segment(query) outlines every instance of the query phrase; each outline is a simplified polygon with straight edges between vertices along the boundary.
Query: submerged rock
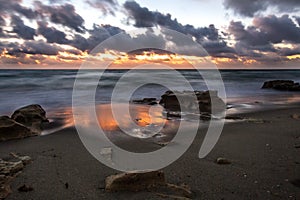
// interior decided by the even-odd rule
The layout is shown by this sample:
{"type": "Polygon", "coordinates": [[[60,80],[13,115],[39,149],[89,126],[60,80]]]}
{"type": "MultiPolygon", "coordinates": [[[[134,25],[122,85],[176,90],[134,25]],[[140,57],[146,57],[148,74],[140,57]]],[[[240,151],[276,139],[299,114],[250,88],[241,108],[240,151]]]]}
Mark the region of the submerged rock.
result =
{"type": "Polygon", "coordinates": [[[262,89],[274,89],[278,90],[293,91],[300,91],[300,84],[295,82],[291,80],[273,80],[271,81],[267,81],[263,83],[262,89]]]}
{"type": "Polygon", "coordinates": [[[207,113],[211,114],[212,112],[212,104],[214,107],[214,112],[217,113],[223,112],[226,108],[226,106],[224,102],[218,95],[217,91],[191,91],[177,92],[167,91],[161,97],[159,104],[163,106],[167,111],[174,111],[189,112],[193,113],[199,109],[200,113],[207,113]]]}
{"type": "Polygon", "coordinates": [[[156,105],[157,103],[157,99],[155,98],[142,98],[144,99],[136,100],[131,101],[136,104],[152,105],[156,105]]]}

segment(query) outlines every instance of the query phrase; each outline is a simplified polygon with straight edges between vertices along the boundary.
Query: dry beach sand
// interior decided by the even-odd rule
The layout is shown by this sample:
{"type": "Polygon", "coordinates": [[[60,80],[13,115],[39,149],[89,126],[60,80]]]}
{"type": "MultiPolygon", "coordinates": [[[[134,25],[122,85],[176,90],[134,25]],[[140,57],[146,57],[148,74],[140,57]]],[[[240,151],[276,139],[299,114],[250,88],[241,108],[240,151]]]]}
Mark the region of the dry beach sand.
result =
{"type": "MultiPolygon", "coordinates": [[[[295,105],[291,107],[238,115],[250,119],[241,121],[226,123],[220,139],[210,154],[202,160],[197,157],[206,130],[199,130],[199,134],[190,148],[180,159],[163,169],[167,181],[179,185],[183,183],[191,187],[194,199],[300,199],[300,121],[297,117],[300,113],[300,105],[295,105]],[[226,157],[232,164],[222,165],[216,164],[215,160],[220,157],[226,157]]],[[[90,155],[82,144],[74,127],[70,127],[49,135],[33,137],[20,140],[1,142],[0,149],[0,157],[6,157],[11,152],[30,156],[33,160],[11,184],[13,192],[8,196],[7,200],[18,199],[128,199],[168,199],[149,192],[127,192],[107,193],[104,189],[104,180],[108,176],[118,172],[105,166],[90,155]],[[19,192],[18,188],[25,184],[32,187],[34,191],[26,192],[19,192]]],[[[139,143],[138,139],[121,145],[132,149],[132,143],[136,149],[142,148],[147,149],[158,148],[156,143],[139,143]]]]}

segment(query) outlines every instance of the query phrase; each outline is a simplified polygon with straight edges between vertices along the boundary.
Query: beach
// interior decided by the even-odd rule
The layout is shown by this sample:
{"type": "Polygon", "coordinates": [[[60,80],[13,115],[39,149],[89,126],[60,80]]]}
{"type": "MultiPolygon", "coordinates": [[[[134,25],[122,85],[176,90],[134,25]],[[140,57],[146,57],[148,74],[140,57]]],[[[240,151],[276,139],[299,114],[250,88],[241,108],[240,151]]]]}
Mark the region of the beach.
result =
{"type": "MultiPolygon", "coordinates": [[[[291,116],[295,114],[300,114],[300,105],[294,104],[289,107],[238,114],[237,116],[253,120],[239,120],[226,123],[218,142],[208,156],[202,159],[198,159],[198,153],[206,130],[201,128],[193,143],[180,159],[163,169],[168,182],[180,185],[184,183],[190,186],[193,193],[193,199],[298,199],[300,195],[299,181],[300,177],[300,151],[299,147],[300,139],[300,120],[291,116]],[[220,157],[230,160],[231,164],[225,165],[216,164],[215,160],[220,157]]],[[[123,192],[109,193],[104,190],[106,177],[119,172],[105,166],[90,155],[82,144],[74,127],[70,127],[48,135],[27,138],[25,139],[2,142],[0,146],[1,157],[5,158],[11,152],[30,156],[33,160],[11,184],[12,192],[7,199],[57,199],[168,199],[149,192],[123,192]],[[35,189],[29,192],[19,192],[17,189],[24,184],[31,186],[35,189]]],[[[134,146],[137,150],[141,148],[157,148],[157,144],[149,142],[149,146],[139,145],[137,141],[134,146]]],[[[131,149],[133,144],[124,142],[122,145],[131,149]]]]}

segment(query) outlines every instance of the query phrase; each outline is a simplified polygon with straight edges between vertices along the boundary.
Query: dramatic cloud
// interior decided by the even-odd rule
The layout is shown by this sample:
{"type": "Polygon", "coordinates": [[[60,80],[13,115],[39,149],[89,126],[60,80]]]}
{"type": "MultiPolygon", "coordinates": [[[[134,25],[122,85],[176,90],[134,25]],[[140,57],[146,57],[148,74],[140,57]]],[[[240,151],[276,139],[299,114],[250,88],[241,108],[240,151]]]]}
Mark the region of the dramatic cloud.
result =
{"type": "Polygon", "coordinates": [[[74,6],[70,4],[59,5],[51,6],[44,5],[40,2],[36,2],[36,4],[38,8],[39,13],[43,13],[41,14],[44,15],[48,16],[51,22],[58,24],[60,24],[75,30],[76,31],[82,33],[85,31],[84,24],[84,20],[80,15],[76,13],[74,6]]]}
{"type": "Polygon", "coordinates": [[[62,48],[56,45],[52,45],[44,42],[42,41],[28,41],[23,44],[18,44],[14,43],[6,45],[5,46],[7,49],[9,55],[31,54],[53,55],[57,55],[59,51],[64,51],[62,48]]]}
{"type": "Polygon", "coordinates": [[[300,27],[300,17],[294,16],[296,17],[294,17],[300,27]]]}
{"type": "Polygon", "coordinates": [[[115,0],[89,0],[85,1],[91,6],[99,9],[103,12],[104,15],[110,14],[115,15],[115,11],[117,10],[118,6],[118,2],[115,0]]]}
{"type": "Polygon", "coordinates": [[[18,13],[28,18],[29,19],[34,19],[37,15],[38,13],[30,8],[23,7],[23,6],[19,4],[23,1],[21,0],[9,0],[11,1],[4,0],[0,0],[0,15],[4,15],[6,13],[11,13],[13,12],[18,13]]]}
{"type": "Polygon", "coordinates": [[[283,56],[287,56],[300,55],[300,45],[296,46],[292,49],[290,48],[282,48],[279,50],[279,54],[283,56]]]}
{"type": "Polygon", "coordinates": [[[47,40],[47,42],[52,43],[64,44],[68,44],[69,42],[66,38],[66,34],[64,32],[54,29],[56,28],[51,27],[47,27],[47,24],[43,22],[39,22],[38,25],[39,23],[38,33],[45,37],[47,40]]]}
{"type": "Polygon", "coordinates": [[[273,44],[277,44],[286,41],[293,43],[300,43],[300,29],[292,20],[288,15],[284,15],[281,17],[277,17],[272,15],[267,17],[260,17],[254,18],[253,22],[253,26],[246,27],[245,28],[241,21],[237,22],[231,21],[228,31],[234,36],[236,41],[243,43],[247,46],[254,47],[259,47],[268,45],[273,44]]]}
{"type": "Polygon", "coordinates": [[[91,50],[103,41],[111,36],[112,36],[121,32],[124,32],[124,30],[120,29],[120,28],[109,25],[101,25],[103,26],[95,25],[94,23],[93,29],[89,30],[87,30],[90,35],[88,38],[86,38],[78,34],[77,33],[69,45],[71,45],[83,51],[89,51],[91,50]]]}
{"type": "Polygon", "coordinates": [[[233,52],[234,50],[227,46],[226,42],[222,38],[219,33],[218,28],[217,30],[213,24],[208,27],[195,28],[194,26],[188,24],[184,25],[178,22],[177,19],[172,19],[172,16],[169,14],[163,14],[157,11],[150,11],[148,8],[142,7],[134,1],[127,1],[124,5],[125,9],[129,12],[129,18],[134,20],[134,26],[139,27],[151,27],[159,25],[179,32],[193,36],[197,41],[205,47],[206,45],[209,54],[214,55],[221,53],[233,52]]]}
{"type": "Polygon", "coordinates": [[[34,39],[33,38],[35,34],[36,36],[35,29],[32,28],[25,25],[22,19],[21,20],[19,16],[13,15],[11,18],[11,24],[13,28],[13,31],[20,37],[24,39],[30,40],[34,39]]]}
{"type": "Polygon", "coordinates": [[[236,13],[243,16],[253,17],[256,14],[260,12],[265,10],[270,7],[276,8],[278,10],[283,12],[298,11],[300,10],[300,1],[298,0],[251,0],[253,1],[245,0],[224,0],[224,4],[227,9],[232,9],[236,13]]]}
{"type": "Polygon", "coordinates": [[[237,53],[237,56],[244,57],[258,61],[264,63],[268,63],[281,62],[287,60],[287,56],[292,56],[300,53],[299,43],[300,45],[300,29],[288,15],[284,15],[279,18],[273,15],[265,17],[255,17],[251,26],[245,27],[240,21],[236,22],[232,21],[228,29],[228,33],[234,37],[235,43],[234,47],[237,53]]]}

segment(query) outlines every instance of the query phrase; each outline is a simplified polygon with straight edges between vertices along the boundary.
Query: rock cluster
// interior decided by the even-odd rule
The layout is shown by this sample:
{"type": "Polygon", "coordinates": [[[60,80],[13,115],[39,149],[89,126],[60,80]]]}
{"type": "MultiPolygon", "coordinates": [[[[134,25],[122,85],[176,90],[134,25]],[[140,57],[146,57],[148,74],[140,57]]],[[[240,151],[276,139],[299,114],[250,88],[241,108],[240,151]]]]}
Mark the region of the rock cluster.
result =
{"type": "Polygon", "coordinates": [[[0,119],[0,141],[4,141],[14,139],[24,138],[26,137],[35,136],[40,134],[42,130],[42,124],[49,121],[46,117],[46,113],[44,109],[39,105],[34,104],[36,105],[31,105],[23,107],[17,110],[13,113],[11,117],[5,116],[1,116],[0,119]]]}
{"type": "Polygon", "coordinates": [[[262,89],[272,89],[288,91],[300,91],[300,84],[295,82],[291,80],[274,80],[270,81],[267,81],[263,83],[262,89]]]}
{"type": "Polygon", "coordinates": [[[178,111],[193,112],[198,109],[199,109],[200,113],[207,113],[211,114],[212,112],[212,106],[214,106],[214,113],[218,113],[224,111],[226,107],[225,103],[224,102],[218,95],[217,91],[189,91],[179,92],[167,91],[161,97],[159,104],[163,106],[167,111],[178,111]]]}

